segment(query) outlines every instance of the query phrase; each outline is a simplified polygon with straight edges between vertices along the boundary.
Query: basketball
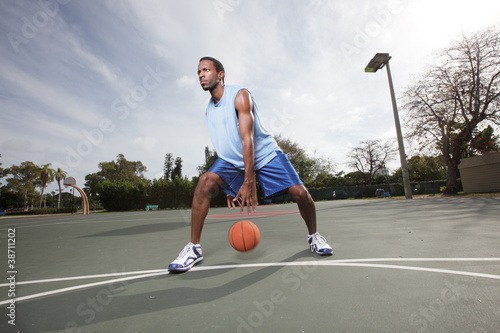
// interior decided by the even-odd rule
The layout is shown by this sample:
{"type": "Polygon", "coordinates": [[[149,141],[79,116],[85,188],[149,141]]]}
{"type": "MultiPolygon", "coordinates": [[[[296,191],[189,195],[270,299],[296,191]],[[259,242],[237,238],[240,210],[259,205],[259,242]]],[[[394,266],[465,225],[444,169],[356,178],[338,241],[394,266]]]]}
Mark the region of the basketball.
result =
{"type": "Polygon", "coordinates": [[[232,247],[236,250],[240,252],[246,252],[250,251],[255,248],[258,244],[260,240],[260,232],[257,226],[253,222],[246,220],[242,220],[244,221],[239,221],[232,225],[229,231],[229,241],[232,247]]]}

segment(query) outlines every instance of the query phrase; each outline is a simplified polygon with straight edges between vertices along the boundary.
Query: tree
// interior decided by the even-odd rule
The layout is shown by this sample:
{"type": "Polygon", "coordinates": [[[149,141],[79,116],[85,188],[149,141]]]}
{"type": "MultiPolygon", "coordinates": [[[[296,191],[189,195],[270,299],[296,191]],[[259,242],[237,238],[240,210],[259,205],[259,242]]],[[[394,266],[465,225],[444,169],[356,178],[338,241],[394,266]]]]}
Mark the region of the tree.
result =
{"type": "Polygon", "coordinates": [[[175,166],[172,172],[172,179],[179,178],[183,177],[182,176],[182,159],[179,157],[178,156],[175,160],[175,166]]]}
{"type": "Polygon", "coordinates": [[[4,186],[0,187],[0,211],[7,210],[5,209],[19,207],[23,202],[23,197],[20,193],[10,190],[7,186],[4,186]]]}
{"type": "Polygon", "coordinates": [[[134,183],[142,182],[146,180],[143,174],[148,169],[139,161],[129,161],[125,158],[123,154],[119,154],[116,161],[107,162],[103,162],[99,163],[99,168],[102,170],[97,173],[101,176],[103,180],[106,179],[112,181],[128,181],[134,183]]]}
{"type": "Polygon", "coordinates": [[[144,201],[147,195],[147,184],[143,182],[132,183],[128,181],[113,181],[106,180],[97,184],[97,192],[99,193],[99,197],[104,208],[109,211],[123,211],[133,209],[138,209],[146,207],[144,201]]]}
{"type": "Polygon", "coordinates": [[[349,166],[356,170],[358,172],[357,176],[361,178],[362,182],[366,185],[371,185],[375,178],[376,174],[383,171],[387,163],[392,157],[396,151],[390,141],[383,143],[379,140],[369,140],[361,142],[359,146],[352,148],[351,152],[348,154],[349,162],[349,166]]]}
{"type": "Polygon", "coordinates": [[[47,184],[53,181],[54,181],[54,176],[55,170],[51,168],[50,169],[51,163],[49,163],[44,165],[40,168],[40,185],[41,189],[40,198],[39,208],[41,208],[43,199],[43,195],[44,191],[47,186],[47,184]]]}
{"type": "MultiPolygon", "coordinates": [[[[417,155],[412,157],[408,160],[408,169],[410,177],[410,182],[416,182],[431,181],[442,180],[446,178],[446,165],[442,156],[421,156],[417,155]]],[[[400,167],[396,172],[399,181],[402,182],[402,172],[400,167]]]]}
{"type": "Polygon", "coordinates": [[[364,173],[359,171],[355,171],[353,172],[347,173],[343,178],[344,182],[344,186],[359,186],[366,185],[366,183],[367,175],[364,173]]]}
{"type": "Polygon", "coordinates": [[[148,204],[158,204],[160,209],[169,208],[189,207],[192,201],[195,185],[189,180],[186,177],[182,178],[177,177],[172,180],[166,180],[165,178],[155,179],[152,181],[150,195],[148,198],[148,204]]]}
{"type": "Polygon", "coordinates": [[[97,173],[95,173],[89,174],[85,176],[85,181],[84,187],[83,189],[87,196],[88,197],[90,209],[95,209],[99,202],[98,192],[97,191],[99,183],[104,181],[105,180],[102,175],[100,175],[98,171],[97,173]]]}
{"type": "Polygon", "coordinates": [[[197,168],[200,176],[208,171],[213,164],[214,164],[218,157],[218,156],[215,150],[211,151],[207,145],[205,148],[205,163],[197,168]]]}
{"type": "Polygon", "coordinates": [[[89,206],[92,205],[93,207],[97,206],[98,202],[100,202],[98,192],[98,185],[106,179],[100,174],[102,173],[98,172],[96,173],[89,174],[85,176],[85,182],[84,187],[83,189],[87,196],[89,201],[89,206]]]}
{"type": "Polygon", "coordinates": [[[58,183],[59,192],[57,208],[60,208],[61,198],[61,181],[65,179],[67,175],[67,173],[60,168],[56,168],[58,169],[54,171],[54,177],[55,179],[58,183]]]}
{"type": "Polygon", "coordinates": [[[167,181],[168,180],[172,179],[173,165],[174,161],[173,156],[171,153],[167,153],[165,156],[164,167],[164,177],[167,181]]]}
{"type": "Polygon", "coordinates": [[[289,139],[278,136],[275,139],[281,149],[288,157],[291,163],[296,170],[300,178],[304,182],[308,182],[314,178],[314,163],[313,159],[309,158],[306,153],[304,149],[295,142],[293,142],[289,139]]]}
{"type": "Polygon", "coordinates": [[[405,93],[403,99],[403,109],[407,116],[405,122],[409,131],[407,137],[418,141],[420,145],[420,150],[440,151],[444,157],[447,168],[447,178],[446,193],[453,194],[458,192],[457,176],[458,172],[458,166],[477,129],[487,123],[500,124],[500,35],[498,31],[491,29],[465,36],[447,48],[438,56],[436,65],[430,67],[405,93]]]}
{"type": "Polygon", "coordinates": [[[23,206],[24,210],[27,210],[27,205],[28,201],[32,201],[34,199],[36,191],[35,192],[35,187],[40,174],[40,168],[32,162],[28,161],[22,163],[18,166],[13,165],[12,167],[5,169],[4,173],[7,175],[12,175],[12,177],[7,179],[7,189],[18,193],[23,197],[23,206]]]}
{"type": "Polygon", "coordinates": [[[84,185],[84,190],[88,197],[96,197],[97,193],[96,188],[100,181],[101,182],[105,180],[105,178],[104,178],[99,172],[86,175],[85,178],[86,181],[84,185]]]}
{"type": "MultiPolygon", "coordinates": [[[[86,181],[84,190],[87,194],[91,203],[95,204],[100,201],[104,204],[100,193],[104,193],[107,195],[114,190],[121,188],[128,190],[132,187],[140,190],[135,191],[139,193],[143,193],[143,184],[149,184],[149,180],[146,179],[143,173],[148,169],[139,161],[128,161],[123,154],[119,154],[116,161],[106,162],[101,162],[98,165],[101,170],[96,173],[86,175],[85,179],[86,181]],[[112,182],[121,182],[121,184],[114,185],[98,186],[106,181],[112,182]],[[128,185],[122,183],[130,183],[128,185]]],[[[111,203],[111,207],[115,207],[112,199],[108,195],[105,200],[107,200],[107,204],[111,203]]]]}
{"type": "MultiPolygon", "coordinates": [[[[2,166],[2,163],[0,162],[0,178],[4,177],[4,170],[1,166],[2,166]]],[[[0,159],[2,155],[0,153],[0,159]]]]}
{"type": "Polygon", "coordinates": [[[308,156],[303,148],[299,146],[296,142],[292,142],[290,139],[282,138],[279,136],[274,138],[281,149],[288,157],[291,163],[296,170],[300,178],[306,185],[312,183],[318,175],[325,173],[329,173],[333,170],[333,166],[331,162],[327,160],[318,158],[312,158],[308,156]]]}
{"type": "Polygon", "coordinates": [[[322,172],[318,174],[314,180],[307,185],[308,188],[320,188],[337,187],[349,185],[354,185],[346,183],[346,179],[343,171],[337,172],[339,173],[334,174],[327,172],[322,172]]]}
{"type": "Polygon", "coordinates": [[[470,157],[475,156],[489,152],[494,151],[499,151],[500,147],[498,141],[498,137],[493,134],[494,132],[493,128],[489,124],[489,126],[481,131],[475,135],[471,141],[469,146],[466,151],[465,157],[470,157]]]}

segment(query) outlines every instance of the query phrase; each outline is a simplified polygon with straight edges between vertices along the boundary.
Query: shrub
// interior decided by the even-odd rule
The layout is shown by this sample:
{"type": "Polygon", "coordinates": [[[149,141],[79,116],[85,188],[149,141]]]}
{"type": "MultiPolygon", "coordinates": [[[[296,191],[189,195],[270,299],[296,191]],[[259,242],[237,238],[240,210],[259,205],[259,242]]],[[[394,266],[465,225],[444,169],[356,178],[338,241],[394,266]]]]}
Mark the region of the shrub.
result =
{"type": "Polygon", "coordinates": [[[145,207],[144,201],[146,200],[147,192],[147,185],[143,182],[139,182],[136,184],[125,181],[117,181],[113,182],[106,180],[99,183],[96,188],[98,194],[103,208],[109,211],[123,211],[135,209],[139,209],[145,207]]]}
{"type": "Polygon", "coordinates": [[[77,208],[46,208],[42,209],[34,209],[27,211],[7,211],[5,216],[24,215],[34,215],[55,214],[66,214],[73,213],[77,211],[77,208]]]}

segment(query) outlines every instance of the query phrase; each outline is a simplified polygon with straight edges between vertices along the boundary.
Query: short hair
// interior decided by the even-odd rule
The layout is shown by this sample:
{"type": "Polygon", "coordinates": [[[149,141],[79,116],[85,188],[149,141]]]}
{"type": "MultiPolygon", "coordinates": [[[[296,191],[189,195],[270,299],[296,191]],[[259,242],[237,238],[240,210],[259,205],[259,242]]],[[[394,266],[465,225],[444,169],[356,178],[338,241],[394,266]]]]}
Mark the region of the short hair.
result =
{"type": "Polygon", "coordinates": [[[218,73],[222,71],[223,72],[225,72],[224,67],[221,62],[216,59],[212,57],[208,57],[202,57],[200,60],[200,62],[204,60],[208,60],[213,62],[214,65],[217,72],[218,73]]]}

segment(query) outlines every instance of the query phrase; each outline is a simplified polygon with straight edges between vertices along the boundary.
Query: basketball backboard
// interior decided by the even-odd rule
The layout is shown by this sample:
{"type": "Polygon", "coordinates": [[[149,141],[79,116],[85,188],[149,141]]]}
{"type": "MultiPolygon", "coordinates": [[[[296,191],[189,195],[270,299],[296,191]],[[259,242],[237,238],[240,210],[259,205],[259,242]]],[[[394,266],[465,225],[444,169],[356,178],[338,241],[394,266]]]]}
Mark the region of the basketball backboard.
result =
{"type": "Polygon", "coordinates": [[[68,186],[72,186],[76,185],[76,179],[72,177],[67,177],[64,181],[64,183],[63,184],[68,186]]]}

